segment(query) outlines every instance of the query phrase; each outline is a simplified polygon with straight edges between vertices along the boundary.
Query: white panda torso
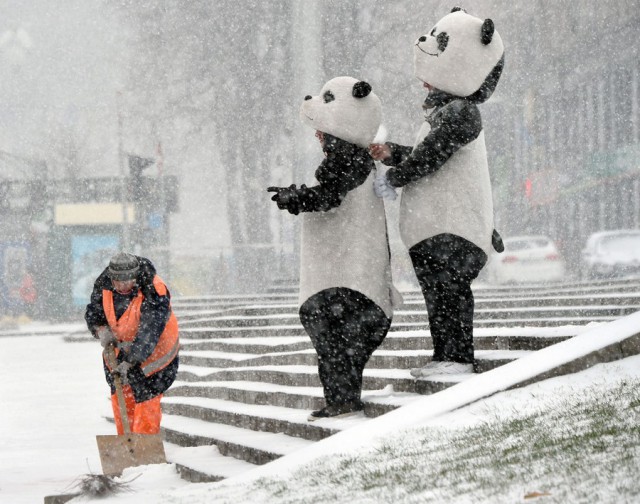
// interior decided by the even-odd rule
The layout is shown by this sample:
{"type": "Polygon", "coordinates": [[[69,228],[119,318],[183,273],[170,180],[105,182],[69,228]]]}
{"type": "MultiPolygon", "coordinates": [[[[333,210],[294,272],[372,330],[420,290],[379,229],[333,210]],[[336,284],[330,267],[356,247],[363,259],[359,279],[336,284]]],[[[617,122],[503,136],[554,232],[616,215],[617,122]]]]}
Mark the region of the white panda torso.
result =
{"type": "MultiPolygon", "coordinates": [[[[491,249],[491,237],[493,229],[493,210],[492,195],[483,130],[477,138],[456,151],[439,170],[403,187],[400,208],[400,231],[403,242],[408,248],[428,238],[445,233],[457,235],[475,244],[489,256],[491,249]]],[[[426,120],[420,130],[414,146],[419,144],[430,131],[430,125],[426,120]]]]}
{"type": "Polygon", "coordinates": [[[363,184],[347,194],[339,207],[327,212],[313,212],[303,214],[301,249],[299,305],[315,294],[329,288],[344,287],[360,292],[376,303],[390,319],[392,315],[392,288],[390,262],[384,205],[382,200],[375,196],[373,189],[374,170],[363,184]]]}
{"type": "MultiPolygon", "coordinates": [[[[374,193],[375,163],[366,150],[376,134],[380,125],[382,112],[379,98],[372,92],[369,84],[351,77],[344,76],[331,79],[323,87],[318,96],[307,96],[300,108],[300,118],[306,124],[316,130],[333,136],[353,146],[354,155],[359,157],[358,162],[367,164],[372,169],[361,184],[348,191],[338,206],[328,211],[303,212],[300,267],[300,286],[299,303],[301,307],[310,297],[324,290],[339,287],[348,288],[365,295],[382,309],[388,318],[392,318],[392,295],[398,301],[391,279],[390,258],[384,204],[374,193]]],[[[356,160],[343,159],[344,165],[336,172],[342,177],[353,179],[356,160]]]]}

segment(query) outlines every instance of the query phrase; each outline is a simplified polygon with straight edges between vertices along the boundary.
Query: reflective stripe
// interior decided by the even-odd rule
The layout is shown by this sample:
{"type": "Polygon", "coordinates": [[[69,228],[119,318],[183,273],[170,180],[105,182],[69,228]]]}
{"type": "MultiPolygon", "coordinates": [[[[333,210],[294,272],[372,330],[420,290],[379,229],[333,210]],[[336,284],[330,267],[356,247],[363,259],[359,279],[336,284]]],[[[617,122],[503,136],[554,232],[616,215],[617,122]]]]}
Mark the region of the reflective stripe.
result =
{"type": "Polygon", "coordinates": [[[146,377],[161,369],[170,363],[175,357],[178,353],[180,345],[177,339],[172,348],[165,355],[158,359],[143,367],[142,370],[146,377]]]}
{"type": "Polygon", "coordinates": [[[121,350],[128,350],[133,346],[133,342],[131,341],[121,341],[117,343],[117,348],[121,350]]]}

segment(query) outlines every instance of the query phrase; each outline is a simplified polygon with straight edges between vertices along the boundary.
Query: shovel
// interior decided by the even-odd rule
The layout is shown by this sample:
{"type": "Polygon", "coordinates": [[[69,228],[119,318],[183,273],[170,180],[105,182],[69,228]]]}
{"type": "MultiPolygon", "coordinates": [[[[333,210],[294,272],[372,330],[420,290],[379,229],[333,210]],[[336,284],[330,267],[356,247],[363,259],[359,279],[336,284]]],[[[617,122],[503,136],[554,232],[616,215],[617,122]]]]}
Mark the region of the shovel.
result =
{"type": "MultiPolygon", "coordinates": [[[[166,458],[162,439],[160,434],[140,434],[131,432],[122,386],[121,377],[117,374],[113,375],[117,398],[124,431],[124,435],[100,435],[96,436],[103,472],[107,476],[120,476],[125,468],[143,465],[166,463],[166,458]]],[[[104,351],[104,355],[111,369],[115,369],[117,364],[113,345],[109,345],[104,351]]]]}

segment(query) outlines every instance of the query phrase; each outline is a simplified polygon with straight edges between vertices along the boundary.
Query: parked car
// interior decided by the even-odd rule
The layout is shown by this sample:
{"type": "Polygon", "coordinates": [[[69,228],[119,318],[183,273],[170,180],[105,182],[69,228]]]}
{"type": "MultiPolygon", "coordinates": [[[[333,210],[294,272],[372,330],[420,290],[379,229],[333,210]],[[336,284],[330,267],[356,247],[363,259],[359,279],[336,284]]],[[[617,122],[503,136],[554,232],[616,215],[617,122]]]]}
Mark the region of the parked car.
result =
{"type": "Polygon", "coordinates": [[[610,231],[603,231],[592,234],[588,239],[581,255],[581,269],[583,278],[609,278],[640,274],[640,230],[614,230],[610,231]]]}
{"type": "Polygon", "coordinates": [[[491,283],[534,283],[556,281],[563,279],[566,269],[565,263],[556,245],[548,236],[517,236],[504,239],[505,250],[501,254],[495,253],[491,256],[488,268],[488,278],[491,283]]]}

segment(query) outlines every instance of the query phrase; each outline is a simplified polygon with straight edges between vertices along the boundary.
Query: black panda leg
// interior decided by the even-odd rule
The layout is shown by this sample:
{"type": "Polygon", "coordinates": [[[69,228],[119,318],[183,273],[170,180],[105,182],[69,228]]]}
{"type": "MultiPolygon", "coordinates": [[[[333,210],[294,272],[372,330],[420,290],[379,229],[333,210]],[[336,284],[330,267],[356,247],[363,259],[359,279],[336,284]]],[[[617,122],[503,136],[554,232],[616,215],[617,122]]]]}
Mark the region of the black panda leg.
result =
{"type": "Polygon", "coordinates": [[[433,338],[434,348],[433,359],[437,361],[451,361],[463,363],[474,363],[473,327],[474,298],[471,290],[471,282],[466,279],[460,278],[456,270],[448,270],[434,277],[423,278],[421,284],[427,287],[423,290],[429,311],[430,330],[433,338]]]}
{"type": "Polygon", "coordinates": [[[471,288],[471,284],[487,261],[486,254],[476,246],[459,237],[451,235],[439,235],[431,239],[421,242],[410,249],[410,254],[419,283],[425,299],[434,349],[433,361],[451,361],[463,363],[474,363],[473,329],[474,298],[471,288]]]}
{"type": "Polygon", "coordinates": [[[353,384],[349,382],[349,362],[347,358],[347,346],[342,334],[344,322],[344,302],[336,292],[322,291],[305,302],[300,309],[300,316],[301,322],[312,342],[318,357],[318,373],[322,386],[327,406],[341,404],[350,400],[353,394],[353,384]]]}
{"type": "Polygon", "coordinates": [[[323,388],[327,406],[338,405],[360,401],[363,370],[372,353],[379,345],[386,335],[390,321],[377,305],[361,294],[344,288],[336,288],[322,291],[305,302],[300,309],[301,322],[310,337],[318,356],[318,372],[323,388]]]}
{"type": "Polygon", "coordinates": [[[366,365],[373,353],[383,341],[389,329],[391,321],[377,305],[363,296],[358,300],[356,308],[351,311],[352,317],[347,323],[344,333],[349,340],[349,345],[348,353],[351,359],[352,371],[357,381],[358,397],[360,397],[362,388],[363,374],[366,365]]]}

